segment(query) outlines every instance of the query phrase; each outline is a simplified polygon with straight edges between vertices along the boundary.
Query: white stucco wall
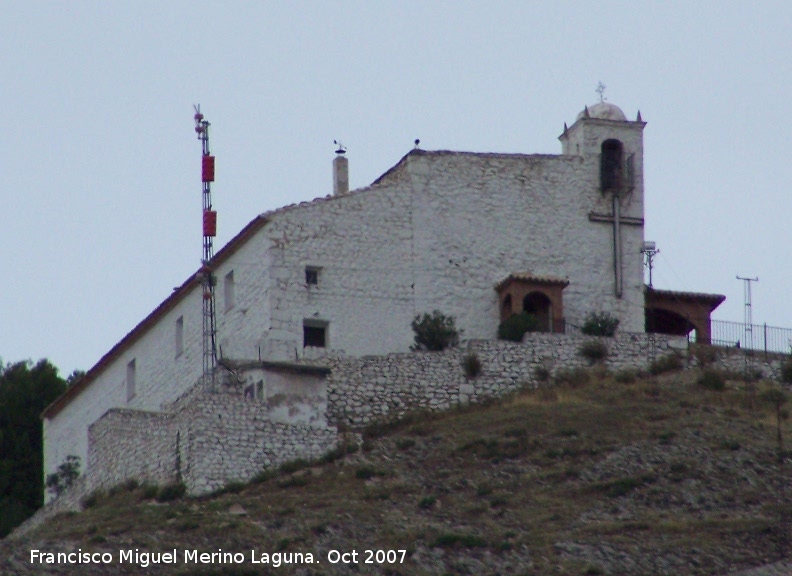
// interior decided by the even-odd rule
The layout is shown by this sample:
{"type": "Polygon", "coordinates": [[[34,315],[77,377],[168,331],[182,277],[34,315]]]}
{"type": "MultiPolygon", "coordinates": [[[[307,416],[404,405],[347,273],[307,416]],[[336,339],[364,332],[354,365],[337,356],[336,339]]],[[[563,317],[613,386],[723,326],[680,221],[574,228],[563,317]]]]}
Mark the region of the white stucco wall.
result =
{"type": "Polygon", "coordinates": [[[644,327],[643,263],[642,259],[643,225],[621,225],[623,288],[621,299],[614,296],[613,224],[589,221],[589,213],[612,214],[611,198],[599,191],[600,145],[609,137],[623,141],[626,155],[635,153],[635,188],[622,199],[622,216],[643,219],[642,149],[641,124],[588,120],[570,128],[570,139],[579,139],[584,147],[566,146],[568,155],[479,154],[443,152],[413,152],[376,186],[344,196],[274,213],[266,229],[271,239],[273,331],[269,351],[272,359],[290,360],[317,352],[301,348],[303,320],[328,321],[328,347],[358,356],[407,350],[412,341],[411,321],[415,315],[437,309],[455,317],[466,338],[493,338],[499,321],[494,284],[515,271],[570,279],[563,295],[566,325],[580,325],[588,312],[607,311],[619,316],[624,331],[641,332],[644,327]],[[305,286],[304,269],[307,264],[321,267],[319,286],[305,286]]]}

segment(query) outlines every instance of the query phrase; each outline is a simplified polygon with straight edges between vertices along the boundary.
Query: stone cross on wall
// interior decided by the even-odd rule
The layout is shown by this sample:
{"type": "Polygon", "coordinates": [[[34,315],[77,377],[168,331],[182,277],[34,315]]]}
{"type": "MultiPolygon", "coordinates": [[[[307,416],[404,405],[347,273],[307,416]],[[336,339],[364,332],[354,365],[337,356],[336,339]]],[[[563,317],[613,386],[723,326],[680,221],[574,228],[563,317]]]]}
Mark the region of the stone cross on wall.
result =
{"type": "Polygon", "coordinates": [[[614,192],[612,196],[612,214],[602,214],[591,212],[588,214],[589,221],[611,223],[613,227],[613,258],[614,280],[614,295],[618,298],[622,298],[623,288],[623,270],[622,261],[623,257],[621,227],[622,225],[639,226],[644,226],[644,219],[635,217],[621,216],[621,198],[619,193],[614,192]]]}

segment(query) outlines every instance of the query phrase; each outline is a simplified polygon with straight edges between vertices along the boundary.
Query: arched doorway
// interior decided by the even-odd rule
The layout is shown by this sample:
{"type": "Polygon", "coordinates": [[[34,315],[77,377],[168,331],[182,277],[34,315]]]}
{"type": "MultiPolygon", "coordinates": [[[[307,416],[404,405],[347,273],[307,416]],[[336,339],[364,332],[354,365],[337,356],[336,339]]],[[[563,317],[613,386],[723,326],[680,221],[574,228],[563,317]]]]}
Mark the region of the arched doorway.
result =
{"type": "Polygon", "coordinates": [[[552,304],[548,296],[540,292],[529,292],[523,299],[522,303],[523,311],[535,316],[538,322],[538,331],[543,332],[548,332],[552,331],[553,322],[552,313],[552,304]]]}

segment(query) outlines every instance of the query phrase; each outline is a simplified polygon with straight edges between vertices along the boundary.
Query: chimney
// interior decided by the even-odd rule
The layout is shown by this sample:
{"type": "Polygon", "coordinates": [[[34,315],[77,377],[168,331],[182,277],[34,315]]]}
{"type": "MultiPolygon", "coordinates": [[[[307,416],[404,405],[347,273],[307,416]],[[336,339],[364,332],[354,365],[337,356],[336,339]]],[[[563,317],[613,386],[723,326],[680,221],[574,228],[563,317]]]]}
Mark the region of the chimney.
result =
{"type": "Polygon", "coordinates": [[[333,162],[333,192],[335,196],[347,194],[349,191],[349,171],[347,158],[344,156],[345,150],[339,147],[339,148],[336,152],[336,156],[333,162]]]}

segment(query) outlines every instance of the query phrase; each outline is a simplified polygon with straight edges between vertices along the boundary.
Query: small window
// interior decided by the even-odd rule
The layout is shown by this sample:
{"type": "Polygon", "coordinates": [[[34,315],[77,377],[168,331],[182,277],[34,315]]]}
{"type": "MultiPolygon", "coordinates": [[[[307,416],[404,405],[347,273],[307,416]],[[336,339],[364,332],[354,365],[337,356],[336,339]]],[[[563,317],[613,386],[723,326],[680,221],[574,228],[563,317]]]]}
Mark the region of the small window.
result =
{"type": "Polygon", "coordinates": [[[251,384],[244,389],[244,399],[250,401],[256,400],[262,402],[264,398],[264,384],[263,380],[260,380],[255,383],[251,384]]]}
{"type": "Polygon", "coordinates": [[[136,360],[134,359],[128,363],[127,368],[126,388],[127,392],[127,401],[131,400],[135,397],[136,393],[136,360]]]}
{"type": "Polygon", "coordinates": [[[182,315],[176,320],[175,329],[175,340],[174,344],[175,348],[175,357],[179,357],[183,353],[184,349],[184,320],[182,315]]]}
{"type": "Polygon", "coordinates": [[[233,308],[235,304],[235,289],[234,272],[232,271],[225,275],[224,282],[224,291],[225,311],[227,312],[233,308]]]}
{"type": "Polygon", "coordinates": [[[313,321],[304,321],[304,347],[318,347],[325,348],[327,341],[327,324],[325,323],[313,321]]]}
{"type": "Polygon", "coordinates": [[[319,280],[319,276],[320,268],[316,267],[309,266],[305,268],[305,282],[307,286],[318,286],[319,280]]]}

